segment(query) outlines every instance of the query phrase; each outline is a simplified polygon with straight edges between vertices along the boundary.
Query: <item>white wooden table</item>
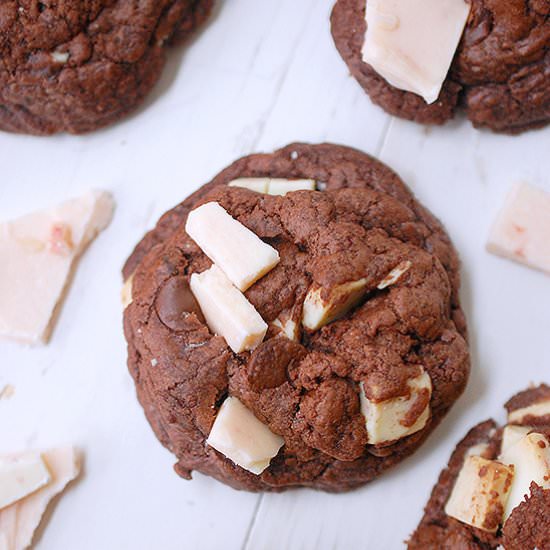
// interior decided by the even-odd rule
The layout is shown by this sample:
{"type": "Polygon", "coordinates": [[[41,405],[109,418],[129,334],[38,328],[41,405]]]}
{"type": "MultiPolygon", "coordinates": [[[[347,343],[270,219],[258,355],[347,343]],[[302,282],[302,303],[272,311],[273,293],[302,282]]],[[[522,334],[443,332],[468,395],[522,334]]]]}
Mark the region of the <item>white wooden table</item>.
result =
{"type": "Polygon", "coordinates": [[[417,523],[432,486],[456,441],[476,422],[492,415],[502,419],[503,400],[532,381],[550,380],[550,278],[485,253],[484,243],[488,228],[511,183],[524,179],[550,190],[550,128],[513,138],[475,131],[463,118],[442,128],[425,128],[391,118],[373,105],[352,78],[334,48],[328,22],[332,0],[227,0],[203,32],[186,48],[172,52],[164,77],[144,109],[127,121],[89,136],[41,138],[0,134],[0,218],[7,218],[79,194],[92,186],[112,190],[119,205],[113,222],[83,258],[49,346],[37,350],[0,342],[0,387],[11,383],[17,390],[10,400],[0,400],[0,452],[75,443],[86,453],[84,474],[57,503],[36,545],[40,550],[209,549],[277,550],[372,549],[379,550],[400,548],[417,523]],[[349,144],[380,157],[399,172],[426,205],[444,221],[463,259],[463,300],[470,323],[473,371],[468,391],[424,447],[416,455],[374,483],[358,491],[338,496],[306,490],[260,495],[237,492],[198,474],[188,483],[172,472],[173,457],[156,441],[138,405],[125,364],[125,345],[121,330],[120,267],[135,243],[159,216],[238,157],[256,151],[268,151],[295,140],[349,144]]]}

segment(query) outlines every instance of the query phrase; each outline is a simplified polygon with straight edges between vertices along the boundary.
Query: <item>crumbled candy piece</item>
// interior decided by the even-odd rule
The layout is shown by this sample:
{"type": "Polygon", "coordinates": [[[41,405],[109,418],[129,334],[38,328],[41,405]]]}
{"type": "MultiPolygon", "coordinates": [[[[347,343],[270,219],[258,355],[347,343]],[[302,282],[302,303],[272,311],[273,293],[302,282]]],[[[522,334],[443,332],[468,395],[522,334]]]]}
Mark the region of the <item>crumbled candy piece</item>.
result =
{"type": "Polygon", "coordinates": [[[0,224],[0,262],[2,266],[0,273],[0,337],[9,338],[33,344],[44,343],[49,339],[57,307],[75,266],[76,260],[95,236],[109,224],[114,205],[110,194],[102,191],[93,191],[79,198],[68,201],[52,209],[35,212],[12,221],[0,224]]]}
{"type": "Polygon", "coordinates": [[[514,186],[508,196],[491,230],[487,244],[487,248],[489,252],[520,262],[530,267],[550,273],[550,194],[534,186],[525,183],[521,183],[514,186]]]}
{"type": "Polygon", "coordinates": [[[468,456],[465,461],[453,488],[451,495],[445,507],[445,514],[464,523],[488,532],[496,532],[501,524],[505,506],[509,497],[510,489],[514,474],[514,469],[497,461],[489,460],[479,456],[468,456]]]}
{"type": "Polygon", "coordinates": [[[39,525],[50,501],[66,487],[68,483],[77,477],[80,470],[80,466],[77,452],[72,446],[44,451],[41,455],[51,477],[47,484],[27,496],[0,510],[0,550],[23,550],[29,547],[32,541],[35,530],[39,525]]]}
{"type": "Polygon", "coordinates": [[[280,259],[277,250],[262,241],[259,237],[238,221],[230,216],[218,203],[211,202],[201,206],[190,212],[185,228],[190,237],[194,240],[203,251],[225,274],[228,278],[239,290],[244,291],[275,267],[280,259]]]}
{"type": "Polygon", "coordinates": [[[261,474],[265,470],[284,444],[284,439],[274,433],[265,425],[235,397],[228,397],[221,406],[206,443],[239,466],[257,475],[261,474]]]}
{"type": "Polygon", "coordinates": [[[428,104],[435,102],[439,96],[465,27],[470,11],[470,4],[464,0],[377,0],[368,0],[366,7],[366,15],[367,29],[362,54],[365,61],[392,86],[421,95],[428,104]]]}
{"type": "Polygon", "coordinates": [[[216,334],[223,336],[230,348],[236,353],[253,349],[259,345],[265,336],[268,327],[254,307],[217,266],[213,265],[210,269],[199,274],[192,274],[190,281],[190,288],[198,303],[210,329],[216,334]]]}

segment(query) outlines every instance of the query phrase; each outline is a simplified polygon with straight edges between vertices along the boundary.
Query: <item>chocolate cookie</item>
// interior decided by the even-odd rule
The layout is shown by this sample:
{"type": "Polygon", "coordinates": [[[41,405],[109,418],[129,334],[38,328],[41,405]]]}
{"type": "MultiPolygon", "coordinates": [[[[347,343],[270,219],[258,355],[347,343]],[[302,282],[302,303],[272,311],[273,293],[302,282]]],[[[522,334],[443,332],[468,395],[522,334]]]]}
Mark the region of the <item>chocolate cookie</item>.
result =
{"type": "Polygon", "coordinates": [[[518,394],[505,404],[508,414],[508,424],[500,429],[492,419],[474,427],[459,444],[433,490],[422,521],[408,543],[409,550],[465,549],[545,550],[550,548],[550,386],[542,385],[518,394]],[[468,477],[469,466],[478,464],[479,470],[473,469],[474,476],[468,477]],[[498,472],[502,477],[494,476],[492,472],[498,472]]]}
{"type": "Polygon", "coordinates": [[[237,161],[163,217],[135,248],[123,269],[129,303],[124,312],[124,325],[128,348],[128,366],[136,384],[138,397],[159,440],[177,456],[176,472],[187,479],[195,469],[237,488],[251,490],[280,490],[294,486],[307,486],[330,491],[345,491],[368,482],[418,449],[463,391],[470,371],[465,322],[459,302],[459,259],[441,224],[418,202],[396,174],[380,162],[356,150],[335,145],[292,144],[272,154],[254,154],[237,161]],[[198,207],[207,203],[218,203],[214,210],[224,216],[223,210],[279,253],[279,263],[244,292],[244,297],[267,324],[267,336],[253,349],[235,354],[222,337],[214,335],[205,320],[217,322],[198,303],[188,284],[212,267],[212,261],[187,233],[189,212],[193,211],[195,232],[198,207]],[[225,423],[229,414],[249,414],[244,421],[276,445],[260,473],[251,473],[257,464],[246,469],[213,448],[213,432],[222,432],[220,406],[225,423]],[[232,185],[266,184],[245,178],[313,179],[318,190],[306,190],[275,196],[232,185]],[[329,305],[330,314],[317,323],[311,321],[320,306],[329,305]]]}
{"type": "Polygon", "coordinates": [[[369,95],[372,101],[393,115],[423,124],[442,124],[454,117],[456,111],[463,108],[475,127],[513,134],[548,124],[550,117],[550,5],[546,0],[470,0],[472,9],[456,55],[436,103],[428,104],[418,95],[400,90],[392,86],[363,61],[361,52],[366,30],[365,14],[366,0],[337,0],[331,16],[332,32],[337,48],[354,76],[369,95]]]}
{"type": "Polygon", "coordinates": [[[42,135],[66,132],[77,134],[87,132],[112,123],[124,117],[139,105],[159,78],[165,61],[165,50],[168,45],[185,38],[204,21],[211,9],[214,0],[148,0],[137,3],[120,0],[88,0],[81,2],[42,0],[8,0],[0,4],[0,130],[42,135]]]}

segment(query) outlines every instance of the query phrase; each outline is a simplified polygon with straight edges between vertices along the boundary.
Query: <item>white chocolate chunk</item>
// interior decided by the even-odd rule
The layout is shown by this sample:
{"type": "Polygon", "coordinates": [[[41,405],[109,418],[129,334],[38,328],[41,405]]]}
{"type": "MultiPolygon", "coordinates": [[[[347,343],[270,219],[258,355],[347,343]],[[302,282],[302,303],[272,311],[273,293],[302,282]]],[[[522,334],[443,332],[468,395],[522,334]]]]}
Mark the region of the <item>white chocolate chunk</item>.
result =
{"type": "Polygon", "coordinates": [[[490,448],[489,444],[487,443],[479,443],[469,448],[466,453],[465,457],[474,456],[485,457],[485,455],[489,452],[490,448]]]}
{"type": "Polygon", "coordinates": [[[367,63],[392,86],[421,95],[429,105],[437,100],[459,43],[470,12],[470,4],[463,0],[368,0],[366,8],[367,29],[362,51],[363,60],[367,63]]]}
{"type": "Polygon", "coordinates": [[[361,301],[365,294],[367,281],[365,278],[359,280],[339,285],[327,292],[323,287],[313,285],[306,296],[303,306],[302,323],[304,327],[310,330],[316,330],[329,323],[340,318],[361,301]]]}
{"type": "Polygon", "coordinates": [[[0,457],[0,510],[34,492],[45,485],[50,482],[50,475],[44,462],[39,454],[29,454],[17,457],[0,457]]]}
{"type": "Polygon", "coordinates": [[[550,400],[547,400],[536,403],[529,406],[512,411],[508,416],[508,423],[521,423],[527,416],[541,417],[545,416],[550,415],[550,400]]]}
{"type": "Polygon", "coordinates": [[[496,532],[502,521],[503,512],[509,497],[511,483],[514,476],[514,469],[498,462],[477,456],[468,456],[465,461],[453,488],[451,495],[445,507],[445,514],[464,523],[488,532],[496,532]]]}
{"type": "Polygon", "coordinates": [[[124,310],[132,303],[133,299],[132,295],[133,279],[133,273],[124,283],[121,292],[121,299],[124,310]]]}
{"type": "Polygon", "coordinates": [[[248,189],[259,193],[266,194],[268,193],[270,178],[264,177],[254,177],[246,178],[242,177],[231,181],[228,186],[234,187],[238,187],[248,189]]]}
{"type": "Polygon", "coordinates": [[[430,416],[429,398],[432,392],[432,383],[429,375],[424,370],[420,375],[409,380],[410,395],[377,402],[369,399],[365,394],[363,384],[361,383],[360,401],[362,414],[365,418],[369,444],[375,445],[394,441],[417,432],[424,428],[430,416]],[[412,425],[407,425],[407,416],[419,398],[426,398],[426,391],[428,397],[426,406],[412,425]]]}
{"type": "Polygon", "coordinates": [[[287,193],[302,190],[308,190],[312,191],[315,190],[316,184],[314,180],[308,179],[290,180],[279,178],[272,178],[269,184],[268,193],[271,195],[285,196],[287,193]]]}
{"type": "Polygon", "coordinates": [[[234,187],[241,187],[265,194],[283,196],[290,192],[302,190],[315,190],[316,186],[315,180],[307,179],[300,179],[292,180],[281,178],[269,178],[239,178],[230,182],[228,185],[234,187]]]}
{"type": "Polygon", "coordinates": [[[202,205],[189,214],[185,229],[189,235],[199,246],[208,257],[224,272],[229,279],[239,290],[244,291],[275,267],[280,260],[278,252],[272,247],[264,242],[245,226],[233,218],[217,203],[213,202],[202,205]]]}
{"type": "Polygon", "coordinates": [[[550,275],[550,229],[550,193],[531,185],[525,183],[515,184],[510,192],[491,230],[487,244],[487,250],[492,253],[524,264],[530,267],[544,271],[550,275]]]}
{"type": "Polygon", "coordinates": [[[512,512],[530,493],[530,486],[533,481],[544,489],[550,488],[550,443],[544,435],[537,433],[530,433],[515,444],[505,450],[500,457],[501,462],[514,466],[515,472],[514,480],[511,488],[510,495],[505,511],[505,520],[509,517],[512,512]]]}
{"type": "Polygon", "coordinates": [[[240,400],[234,397],[228,397],[222,405],[219,411],[206,443],[221,453],[237,465],[257,475],[261,474],[265,470],[284,444],[284,439],[274,433],[254,416],[254,414],[243,405],[240,400]]]}
{"type": "Polygon", "coordinates": [[[530,427],[516,426],[509,425],[504,428],[502,436],[501,449],[501,455],[507,451],[511,447],[523,439],[533,428],[530,427]]]}
{"type": "Polygon", "coordinates": [[[77,477],[80,470],[80,466],[77,453],[73,447],[66,447],[43,452],[42,457],[51,476],[51,480],[48,484],[31,494],[7,507],[0,510],[0,547],[9,550],[23,550],[29,547],[32,541],[34,532],[40,523],[43,515],[50,501],[65,488],[68,483],[77,477]]]}
{"type": "Polygon", "coordinates": [[[293,319],[289,318],[284,319],[278,318],[273,321],[273,325],[281,329],[284,335],[289,339],[293,341],[300,341],[300,326],[293,319]]]}
{"type": "Polygon", "coordinates": [[[32,344],[46,343],[52,330],[55,315],[78,258],[94,237],[110,223],[114,205],[110,194],[102,191],[92,191],[79,198],[68,201],[52,209],[32,213],[15,220],[0,224],[0,331],[0,337],[13,339],[32,344]]]}
{"type": "Polygon", "coordinates": [[[391,271],[377,286],[378,290],[383,290],[389,286],[395,284],[401,277],[404,274],[412,267],[412,263],[408,260],[402,262],[391,271]]]}
{"type": "Polygon", "coordinates": [[[224,337],[230,348],[236,353],[253,349],[259,345],[265,336],[268,327],[254,307],[246,298],[243,293],[238,290],[217,266],[213,265],[210,269],[200,274],[192,274],[190,281],[190,287],[212,332],[224,337]]]}

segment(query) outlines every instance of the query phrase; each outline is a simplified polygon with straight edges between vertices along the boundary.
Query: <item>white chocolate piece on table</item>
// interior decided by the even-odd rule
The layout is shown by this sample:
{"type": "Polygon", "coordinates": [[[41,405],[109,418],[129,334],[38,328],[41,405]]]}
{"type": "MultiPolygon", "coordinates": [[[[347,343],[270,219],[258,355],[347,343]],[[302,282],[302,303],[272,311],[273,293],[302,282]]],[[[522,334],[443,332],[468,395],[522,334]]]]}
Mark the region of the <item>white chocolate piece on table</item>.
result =
{"type": "Polygon", "coordinates": [[[255,234],[245,226],[228,214],[218,203],[211,202],[203,205],[190,212],[186,224],[186,231],[210,259],[225,273],[228,278],[239,290],[244,291],[275,267],[280,259],[277,250],[265,243],[255,234]]]}
{"type": "Polygon", "coordinates": [[[231,282],[215,263],[210,269],[199,274],[192,274],[190,281],[190,288],[198,303],[209,327],[212,332],[223,337],[231,349],[236,353],[253,349],[259,345],[265,336],[268,327],[254,307],[247,299],[231,282]]]}
{"type": "Polygon", "coordinates": [[[501,462],[514,466],[515,474],[505,512],[505,520],[509,517],[512,512],[530,493],[530,486],[533,481],[544,489],[550,488],[550,443],[546,437],[539,433],[530,433],[515,444],[505,450],[500,457],[501,462]]]}
{"type": "Polygon", "coordinates": [[[377,289],[382,290],[394,284],[412,267],[412,263],[408,260],[402,262],[392,270],[390,272],[377,286],[377,289]]]}
{"type": "Polygon", "coordinates": [[[28,453],[27,454],[14,457],[0,457],[0,509],[4,508],[32,493],[50,482],[50,474],[44,462],[38,453],[28,453]]]}
{"type": "Polygon", "coordinates": [[[72,447],[65,447],[42,452],[42,457],[46,464],[51,476],[51,480],[48,484],[31,494],[7,507],[0,510],[0,548],[10,550],[23,550],[29,547],[32,541],[34,532],[40,523],[43,515],[50,501],[65,488],[67,484],[78,476],[80,467],[77,451],[72,447]]]}
{"type": "Polygon", "coordinates": [[[524,264],[532,268],[538,269],[550,274],[550,193],[531,185],[524,183],[519,183],[512,188],[490,232],[487,244],[487,250],[492,253],[524,264]]]}
{"type": "Polygon", "coordinates": [[[404,421],[418,398],[425,394],[427,390],[431,399],[432,384],[429,374],[423,370],[421,374],[409,380],[410,395],[377,402],[369,399],[365,394],[363,384],[360,384],[361,390],[360,395],[361,411],[366,421],[366,427],[368,435],[368,443],[373,445],[392,442],[417,432],[424,428],[430,416],[430,408],[429,401],[413,425],[408,426],[404,421]]]}
{"type": "Polygon", "coordinates": [[[366,293],[366,288],[367,281],[365,278],[339,285],[328,291],[322,287],[313,285],[306,296],[303,306],[302,323],[304,327],[310,330],[317,330],[325,325],[342,317],[351,309],[359,303],[366,293]]]}
{"type": "Polygon", "coordinates": [[[431,104],[437,100],[455,54],[466,24],[471,6],[464,0],[368,0],[366,7],[366,15],[367,29],[362,50],[363,60],[368,64],[391,85],[399,89],[409,91],[423,97],[427,104],[431,104]]]}
{"type": "Polygon", "coordinates": [[[550,415],[550,400],[545,400],[533,404],[529,406],[515,410],[509,413],[508,418],[508,423],[521,423],[526,418],[530,416],[539,417],[550,415]]]}
{"type": "Polygon", "coordinates": [[[466,458],[452,491],[451,495],[445,507],[445,514],[469,525],[488,532],[496,532],[502,521],[502,516],[509,497],[512,480],[514,476],[514,469],[499,462],[476,456],[470,456],[466,458]]]}
{"type": "Polygon", "coordinates": [[[261,474],[265,470],[284,444],[283,438],[275,434],[235,397],[228,397],[221,406],[206,443],[221,453],[237,465],[257,475],[261,474]]]}
{"type": "Polygon", "coordinates": [[[65,202],[54,208],[28,214],[18,219],[0,224],[0,330],[0,337],[12,339],[32,344],[46,343],[52,331],[55,315],[78,258],[96,235],[108,225],[112,217],[114,205],[111,195],[103,191],[92,191],[81,197],[65,202]]]}
{"type": "Polygon", "coordinates": [[[501,449],[500,456],[504,453],[511,447],[517,443],[525,437],[534,428],[521,426],[508,425],[503,428],[501,445],[501,449]]]}
{"type": "Polygon", "coordinates": [[[283,196],[290,192],[302,190],[316,190],[316,180],[308,179],[298,179],[270,178],[266,177],[264,178],[239,178],[232,181],[227,185],[234,187],[241,187],[265,194],[283,196]]]}

